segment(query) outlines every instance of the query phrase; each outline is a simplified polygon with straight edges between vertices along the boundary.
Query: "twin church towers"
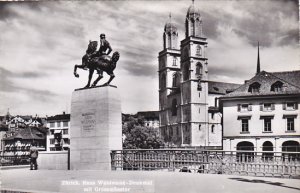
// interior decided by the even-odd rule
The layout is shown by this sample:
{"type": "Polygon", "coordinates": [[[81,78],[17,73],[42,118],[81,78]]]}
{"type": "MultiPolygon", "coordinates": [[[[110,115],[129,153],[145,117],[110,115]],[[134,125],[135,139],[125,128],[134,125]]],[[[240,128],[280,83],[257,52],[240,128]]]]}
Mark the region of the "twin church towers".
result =
{"type": "Polygon", "coordinates": [[[159,54],[159,99],[160,121],[160,131],[164,141],[174,146],[221,146],[221,135],[222,131],[221,122],[221,116],[214,116],[220,114],[214,104],[214,95],[209,97],[208,64],[208,60],[206,54],[207,44],[207,39],[203,36],[201,15],[199,10],[195,8],[193,3],[188,9],[185,21],[185,38],[178,45],[178,33],[176,25],[170,21],[165,26],[163,36],[163,49],[159,54]],[[210,100],[212,104],[209,104],[210,100]]]}

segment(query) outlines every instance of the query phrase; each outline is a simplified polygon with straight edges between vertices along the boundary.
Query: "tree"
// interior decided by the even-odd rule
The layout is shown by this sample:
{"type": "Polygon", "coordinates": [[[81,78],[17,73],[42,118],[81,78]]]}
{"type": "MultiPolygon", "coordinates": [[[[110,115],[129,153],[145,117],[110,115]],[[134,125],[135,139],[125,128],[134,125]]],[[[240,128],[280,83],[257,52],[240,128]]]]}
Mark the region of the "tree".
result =
{"type": "Polygon", "coordinates": [[[122,116],[123,122],[123,126],[122,131],[123,129],[123,135],[125,135],[125,139],[123,142],[123,148],[126,149],[155,149],[160,148],[163,144],[163,142],[160,137],[157,128],[147,127],[144,126],[144,119],[139,117],[137,118],[130,115],[125,115],[127,116],[122,116]]]}

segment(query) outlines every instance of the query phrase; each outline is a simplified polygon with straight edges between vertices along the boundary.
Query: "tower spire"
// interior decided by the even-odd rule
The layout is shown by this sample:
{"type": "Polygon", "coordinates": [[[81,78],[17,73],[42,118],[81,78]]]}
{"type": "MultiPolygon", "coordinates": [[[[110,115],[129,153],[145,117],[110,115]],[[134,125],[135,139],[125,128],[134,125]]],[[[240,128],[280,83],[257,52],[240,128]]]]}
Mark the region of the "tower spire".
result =
{"type": "Polygon", "coordinates": [[[257,65],[256,76],[259,72],[260,74],[260,61],[259,48],[259,40],[258,43],[258,52],[257,65]]]}

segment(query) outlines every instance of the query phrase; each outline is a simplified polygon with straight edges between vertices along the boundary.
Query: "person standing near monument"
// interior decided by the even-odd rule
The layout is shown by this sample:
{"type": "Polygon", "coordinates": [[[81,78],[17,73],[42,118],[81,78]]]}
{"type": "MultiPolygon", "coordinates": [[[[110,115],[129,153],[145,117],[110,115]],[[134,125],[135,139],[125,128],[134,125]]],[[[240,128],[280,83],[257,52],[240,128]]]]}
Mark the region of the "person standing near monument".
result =
{"type": "Polygon", "coordinates": [[[38,154],[38,150],[36,146],[37,145],[36,142],[33,142],[31,147],[30,148],[30,170],[33,170],[34,167],[34,170],[37,170],[37,162],[38,154]]]}

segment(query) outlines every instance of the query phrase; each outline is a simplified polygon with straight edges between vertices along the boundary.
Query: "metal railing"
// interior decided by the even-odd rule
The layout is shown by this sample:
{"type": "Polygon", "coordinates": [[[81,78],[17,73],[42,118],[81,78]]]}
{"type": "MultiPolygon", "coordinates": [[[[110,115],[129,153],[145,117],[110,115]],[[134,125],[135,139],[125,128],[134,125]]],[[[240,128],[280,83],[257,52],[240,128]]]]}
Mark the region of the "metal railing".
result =
{"type": "Polygon", "coordinates": [[[111,162],[112,170],[158,170],[175,171],[201,173],[222,174],[245,175],[263,176],[282,177],[300,177],[300,152],[266,152],[244,151],[233,151],[211,150],[197,150],[175,149],[128,149],[126,150],[117,150],[111,151],[111,162]]]}
{"type": "Polygon", "coordinates": [[[21,165],[29,165],[30,163],[30,159],[28,155],[20,155],[22,156],[14,155],[9,156],[3,155],[1,156],[0,157],[0,166],[4,166],[21,165]]]}

